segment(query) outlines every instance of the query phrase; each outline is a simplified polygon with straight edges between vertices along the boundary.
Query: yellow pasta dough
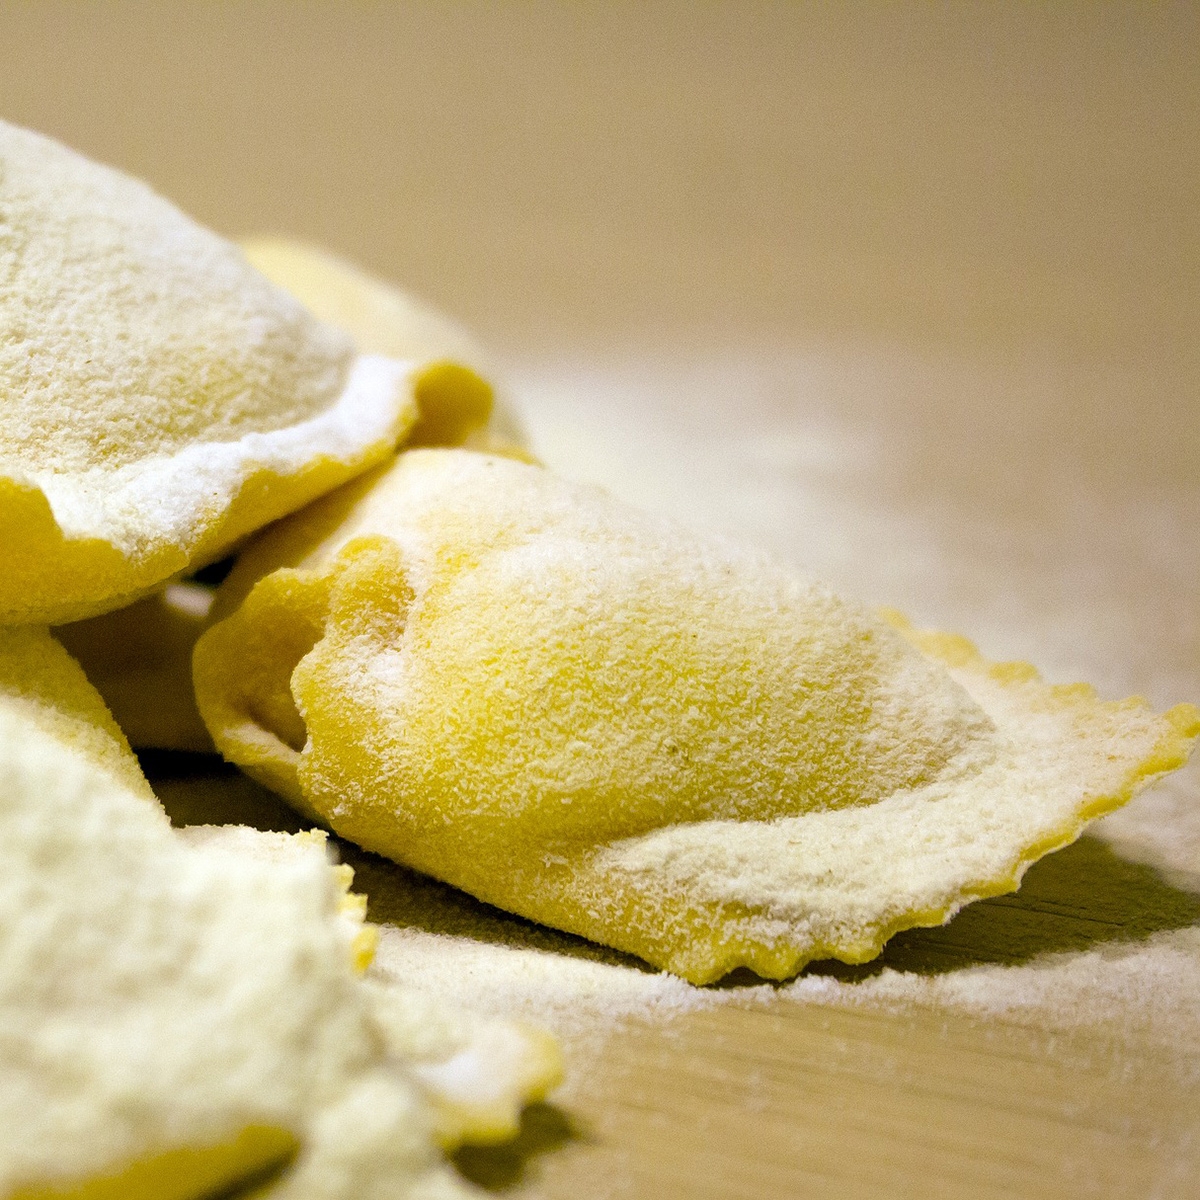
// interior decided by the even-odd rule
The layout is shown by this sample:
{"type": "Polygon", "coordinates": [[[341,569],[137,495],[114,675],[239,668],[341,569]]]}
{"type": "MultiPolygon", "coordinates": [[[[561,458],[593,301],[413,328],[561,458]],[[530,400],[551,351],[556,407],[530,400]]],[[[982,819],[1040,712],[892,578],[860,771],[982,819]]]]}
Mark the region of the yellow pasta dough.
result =
{"type": "Polygon", "coordinates": [[[77,665],[41,628],[0,629],[0,1110],[0,1197],[17,1200],[199,1200],[264,1170],[279,1170],[268,1194],[277,1200],[384,1200],[399,1195],[464,1196],[437,1145],[512,1135],[522,1101],[543,1095],[558,1077],[557,1052],[548,1038],[514,1025],[431,1011],[429,1001],[365,982],[359,974],[369,953],[360,899],[348,895],[349,868],[330,869],[322,834],[264,834],[244,828],[172,830],[122,738],[77,665]]]}
{"type": "Polygon", "coordinates": [[[1029,667],[985,664],[966,644],[897,628],[755,552],[691,534],[528,465],[464,451],[414,450],[273,528],[250,546],[217,596],[216,623],[196,645],[195,678],[200,709],[222,753],[344,836],[519,914],[612,945],[702,984],[744,964],[766,977],[785,977],[815,957],[868,960],[896,930],[941,922],[974,897],[1015,889],[1027,863],[1075,838],[1086,820],[1121,804],[1145,781],[1180,764],[1200,727],[1200,713],[1185,705],[1159,717],[1138,700],[1103,705],[1087,687],[1048,688],[1029,667]]]}
{"type": "Polygon", "coordinates": [[[357,351],[348,335],[315,319],[297,301],[251,268],[238,248],[200,227],[141,183],[83,158],[47,138],[0,122],[0,542],[6,553],[0,582],[0,623],[58,623],[102,612],[132,601],[188,567],[218,557],[247,533],[312,499],[386,457],[427,412],[438,414],[437,433],[459,439],[487,413],[491,388],[466,366],[423,357],[405,361],[357,351]]]}

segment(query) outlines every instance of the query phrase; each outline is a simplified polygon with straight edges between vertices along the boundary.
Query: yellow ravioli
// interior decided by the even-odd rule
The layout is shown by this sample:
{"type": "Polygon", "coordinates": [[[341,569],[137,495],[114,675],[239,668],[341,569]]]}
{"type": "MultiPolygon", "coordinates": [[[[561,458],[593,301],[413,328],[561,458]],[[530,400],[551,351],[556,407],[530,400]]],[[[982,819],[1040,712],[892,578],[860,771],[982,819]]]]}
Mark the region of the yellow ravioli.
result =
{"type": "MultiPolygon", "coordinates": [[[[493,378],[485,353],[466,330],[419,299],[372,276],[328,251],[289,238],[259,237],[242,242],[248,261],[272,282],[287,290],[322,320],[349,333],[360,353],[385,355],[396,359],[424,361],[441,360],[470,363],[493,378]]],[[[481,413],[466,443],[472,447],[520,455],[526,438],[516,415],[501,393],[497,395],[490,413],[481,413]]],[[[441,413],[428,405],[406,442],[411,445],[454,445],[464,440],[457,430],[464,417],[459,409],[441,413]]]]}
{"type": "Polygon", "coordinates": [[[940,923],[972,898],[1014,889],[1027,863],[1077,837],[1083,822],[1124,802],[1141,783],[1182,763],[1200,722],[1191,705],[1157,716],[1138,700],[1102,705],[1088,688],[1048,688],[1026,666],[989,666],[963,643],[900,630],[757,553],[695,535],[527,465],[462,451],[414,450],[268,531],[249,547],[217,596],[216,623],[196,645],[195,678],[200,709],[221,752],[343,836],[516,913],[631,952],[700,984],[745,964],[766,977],[786,977],[815,957],[867,960],[900,928],[940,923]]]}
{"type": "Polygon", "coordinates": [[[522,1101],[541,1097],[558,1079],[557,1051],[549,1038],[508,1023],[430,1011],[427,1001],[361,979],[371,943],[362,922],[362,900],[348,895],[349,868],[330,869],[322,834],[265,834],[242,828],[172,830],[123,739],[76,664],[41,628],[0,629],[0,1031],[0,1197],[15,1200],[198,1200],[267,1169],[280,1172],[268,1193],[276,1200],[384,1200],[400,1194],[466,1196],[439,1154],[439,1144],[511,1134],[522,1101]]]}
{"type": "Polygon", "coordinates": [[[357,351],[348,335],[321,322],[249,266],[238,248],[200,227],[142,184],[31,132],[0,122],[0,543],[6,554],[0,583],[0,623],[71,621],[128,603],[190,567],[218,557],[247,533],[303,504],[386,457],[427,411],[438,414],[437,430],[459,440],[488,410],[490,387],[467,367],[424,357],[404,361],[357,351]]]}

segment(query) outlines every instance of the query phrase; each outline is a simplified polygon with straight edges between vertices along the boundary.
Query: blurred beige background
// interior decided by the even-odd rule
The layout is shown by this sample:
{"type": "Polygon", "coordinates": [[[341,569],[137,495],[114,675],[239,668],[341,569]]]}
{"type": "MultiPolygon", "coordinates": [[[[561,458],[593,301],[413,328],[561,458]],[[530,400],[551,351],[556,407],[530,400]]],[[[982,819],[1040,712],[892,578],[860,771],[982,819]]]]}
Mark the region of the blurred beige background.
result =
{"type": "Polygon", "coordinates": [[[1195,146],[1200,129],[1200,15],[1192,4],[949,5],[712,3],[42,3],[1,5],[0,96],[5,114],[146,178],[201,219],[229,233],[283,227],[379,265],[497,337],[687,333],[720,340],[747,333],[868,332],[951,345],[1054,348],[1183,370],[1196,362],[1194,318],[1200,267],[1195,146]]]}
{"type": "MultiPolygon", "coordinates": [[[[0,113],[147,179],[187,210],[226,234],[283,231],[323,243],[456,313],[500,352],[537,444],[549,462],[665,512],[757,540],[859,594],[974,635],[992,655],[1033,658],[1055,678],[1091,678],[1108,695],[1144,691],[1159,705],[1200,698],[1200,10],[1194,4],[410,3],[0,3],[0,113]]],[[[1162,1060],[1112,1026],[1071,1052],[945,1018],[928,1028],[858,1018],[832,1027],[795,1002],[751,1013],[734,1005],[609,1048],[604,1071],[579,1072],[565,1108],[592,1133],[547,1157],[543,1180],[552,1195],[1048,1195],[1189,1195],[1199,1165],[1197,992],[1149,940],[1131,961],[1174,1004],[1158,1032],[1195,1071],[1166,1088],[1162,1060]]],[[[1102,825],[1100,836],[1129,862],[1171,871],[1177,898],[1200,887],[1200,776],[1194,768],[1102,825]]],[[[1138,903],[1115,867],[1104,922],[1087,915],[1089,877],[1071,893],[1080,921],[1127,931],[1138,903]]],[[[987,909],[1054,921],[1065,901],[987,909]]],[[[1138,1003],[1116,997],[1114,1010],[1136,1025],[1138,1003]]],[[[1200,935],[1181,961],[1200,971],[1200,935]]]]}
{"type": "Polygon", "coordinates": [[[1088,453],[1138,455],[1137,471],[1182,471],[1194,464],[1194,438],[1179,436],[1200,382],[1200,155],[1200,10],[1189,4],[926,5],[717,3],[85,4],[0,3],[0,112],[147,179],[200,219],[229,234],[280,229],[323,242],[428,295],[506,350],[588,345],[695,345],[711,352],[755,342],[883,344],[1001,364],[1039,432],[1088,453]],[[1019,380],[1050,366],[1057,395],[1030,401],[1019,380]]]}

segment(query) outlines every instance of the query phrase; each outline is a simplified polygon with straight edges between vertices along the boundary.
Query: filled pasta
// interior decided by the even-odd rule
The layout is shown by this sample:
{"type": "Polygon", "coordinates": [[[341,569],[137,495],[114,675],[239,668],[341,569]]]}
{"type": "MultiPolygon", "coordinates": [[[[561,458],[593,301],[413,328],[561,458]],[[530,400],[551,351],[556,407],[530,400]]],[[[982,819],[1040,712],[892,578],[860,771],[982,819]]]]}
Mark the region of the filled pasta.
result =
{"type": "Polygon", "coordinates": [[[489,413],[491,387],[465,364],[430,358],[404,360],[357,352],[349,335],[315,319],[298,301],[251,268],[238,248],[197,225],[142,184],[37,134],[0,122],[0,541],[7,553],[0,582],[0,623],[62,623],[128,604],[186,570],[218,558],[251,531],[289,512],[386,457],[428,413],[437,413],[437,435],[460,440],[489,413]]]}
{"type": "Polygon", "coordinates": [[[943,922],[969,900],[1015,888],[1030,861],[1076,838],[1085,821],[1123,803],[1143,782],[1182,763],[1200,722],[1190,705],[1157,716],[1138,700],[1105,705],[1087,687],[1050,688],[1026,665],[988,665],[963,641],[921,635],[871,613],[762,555],[635,512],[595,489],[573,485],[533,466],[461,450],[414,450],[271,529],[249,547],[218,594],[213,625],[196,646],[195,677],[200,712],[224,755],[344,837],[522,915],[625,950],[701,984],[743,965],[776,979],[821,956],[864,962],[898,929],[943,922]]]}

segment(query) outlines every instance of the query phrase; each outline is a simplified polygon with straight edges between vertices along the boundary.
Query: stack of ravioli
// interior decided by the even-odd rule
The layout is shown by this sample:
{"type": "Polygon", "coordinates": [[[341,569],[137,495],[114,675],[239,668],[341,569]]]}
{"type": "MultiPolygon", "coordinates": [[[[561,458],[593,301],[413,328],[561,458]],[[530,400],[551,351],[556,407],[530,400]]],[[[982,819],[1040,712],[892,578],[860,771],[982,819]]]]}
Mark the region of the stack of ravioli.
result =
{"type": "Polygon", "coordinates": [[[7,569],[0,578],[0,854],[0,1023],[0,1197],[198,1197],[238,1184],[273,1197],[452,1196],[462,1191],[438,1147],[511,1135],[521,1105],[554,1086],[559,1059],[549,1038],[519,1025],[445,1014],[363,977],[373,944],[346,869],[330,866],[325,830],[505,909],[629,952],[701,986],[739,967],[783,979],[818,957],[864,962],[897,930],[943,922],[972,899],[1017,888],[1025,868],[1187,757],[1200,725],[1190,704],[1157,715],[1140,699],[1103,703],[1087,685],[1049,686],[1026,663],[987,663],[964,638],[917,632],[899,616],[874,613],[754,551],[695,534],[552,475],[519,449],[517,429],[494,411],[488,370],[468,338],[432,312],[322,253],[279,241],[237,248],[200,228],[143,186],[39,136],[0,124],[0,531],[7,569]],[[137,745],[220,752],[315,825],[297,837],[229,827],[173,830],[143,778],[126,736],[137,745]],[[215,595],[183,580],[229,554],[237,561],[215,595]]]}

